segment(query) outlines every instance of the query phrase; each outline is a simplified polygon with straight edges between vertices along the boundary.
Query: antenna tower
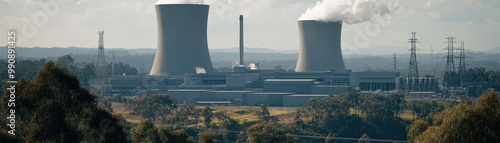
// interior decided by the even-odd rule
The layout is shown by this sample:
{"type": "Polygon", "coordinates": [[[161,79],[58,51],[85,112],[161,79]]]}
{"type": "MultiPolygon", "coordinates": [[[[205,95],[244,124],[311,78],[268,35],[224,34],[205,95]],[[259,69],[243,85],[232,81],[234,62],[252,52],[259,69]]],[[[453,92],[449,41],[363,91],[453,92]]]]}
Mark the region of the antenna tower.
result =
{"type": "Polygon", "coordinates": [[[104,48],[103,44],[104,40],[103,39],[104,31],[98,31],[99,36],[98,47],[98,61],[97,72],[97,76],[106,76],[106,68],[105,61],[104,48]]]}

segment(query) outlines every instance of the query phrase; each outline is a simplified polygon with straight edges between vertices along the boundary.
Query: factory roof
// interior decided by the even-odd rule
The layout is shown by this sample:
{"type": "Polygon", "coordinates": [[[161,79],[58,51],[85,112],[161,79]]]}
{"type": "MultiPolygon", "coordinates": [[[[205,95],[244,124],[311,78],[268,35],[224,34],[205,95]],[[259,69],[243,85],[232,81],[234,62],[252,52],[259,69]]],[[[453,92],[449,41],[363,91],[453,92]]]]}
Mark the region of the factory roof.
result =
{"type": "Polygon", "coordinates": [[[301,96],[302,97],[326,97],[331,95],[317,94],[294,94],[292,95],[286,95],[288,96],[292,96],[297,97],[301,96]]]}
{"type": "Polygon", "coordinates": [[[197,101],[198,104],[231,104],[231,102],[229,101],[197,101]]]}
{"type": "Polygon", "coordinates": [[[282,95],[286,94],[287,95],[294,94],[296,93],[281,92],[257,92],[253,93],[249,93],[249,94],[260,95],[282,95]]]}
{"type": "Polygon", "coordinates": [[[266,79],[265,82],[313,82],[316,80],[312,79],[266,79]]]}
{"type": "Polygon", "coordinates": [[[208,91],[210,92],[225,93],[246,93],[257,92],[255,91],[244,91],[240,90],[238,91],[224,90],[218,90],[216,91],[208,91]]]}
{"type": "Polygon", "coordinates": [[[176,92],[174,91],[183,92],[200,92],[209,91],[213,91],[210,89],[171,89],[167,91],[171,92],[169,91],[173,91],[176,92]]]}

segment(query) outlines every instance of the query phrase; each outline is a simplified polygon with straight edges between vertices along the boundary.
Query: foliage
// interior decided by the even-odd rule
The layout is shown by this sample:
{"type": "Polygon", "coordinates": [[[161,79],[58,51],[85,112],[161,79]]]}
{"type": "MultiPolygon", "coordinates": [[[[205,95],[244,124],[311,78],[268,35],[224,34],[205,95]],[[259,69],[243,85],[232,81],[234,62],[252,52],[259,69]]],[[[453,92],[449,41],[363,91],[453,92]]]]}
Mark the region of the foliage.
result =
{"type": "Polygon", "coordinates": [[[282,128],[281,128],[279,124],[270,122],[261,122],[253,125],[248,128],[245,133],[241,133],[239,138],[237,142],[245,142],[245,141],[249,143],[285,143],[296,142],[297,139],[290,135],[286,133],[286,131],[282,128]]]}
{"type": "MultiPolygon", "coordinates": [[[[95,96],[90,93],[87,89],[81,87],[77,77],[66,69],[56,66],[54,62],[49,61],[38,73],[34,80],[22,79],[16,84],[16,105],[23,105],[15,107],[16,123],[16,135],[14,138],[19,141],[26,142],[80,142],[84,141],[95,142],[125,142],[126,136],[123,130],[123,126],[117,118],[106,111],[97,107],[97,101],[95,96]]],[[[7,101],[10,96],[2,96],[1,104],[7,108],[7,101]]],[[[1,119],[2,124],[7,124],[7,120],[4,118],[1,119]]],[[[1,114],[8,115],[5,109],[1,114]]],[[[9,95],[6,90],[3,95],[9,95]]]]}
{"type": "Polygon", "coordinates": [[[89,86],[90,84],[89,82],[96,77],[96,67],[91,63],[81,63],[79,66],[72,57],[73,56],[68,55],[64,55],[64,56],[59,57],[56,62],[57,65],[63,67],[64,67],[70,71],[71,72],[76,73],[77,76],[80,81],[81,84],[85,86],[89,86]]]}
{"type": "Polygon", "coordinates": [[[200,110],[196,109],[194,105],[190,104],[182,104],[184,105],[179,105],[173,108],[173,110],[169,113],[171,114],[163,114],[161,123],[172,125],[174,126],[179,125],[186,126],[190,124],[197,124],[200,116],[200,110]]]}
{"type": "Polygon", "coordinates": [[[416,137],[425,131],[429,126],[428,122],[424,121],[426,120],[419,119],[421,120],[416,120],[408,127],[408,131],[407,138],[410,142],[414,142],[416,137]]]}
{"type": "Polygon", "coordinates": [[[471,104],[461,103],[452,108],[435,115],[434,124],[415,138],[415,142],[442,142],[446,143],[450,142],[500,142],[500,117],[500,97],[493,91],[487,91],[471,104]]]}
{"type": "MultiPolygon", "coordinates": [[[[46,59],[40,59],[38,60],[17,60],[15,64],[15,72],[16,78],[13,80],[17,80],[23,78],[29,79],[33,79],[37,74],[37,71],[45,65],[47,61],[46,59]]],[[[0,77],[8,77],[9,73],[8,72],[7,64],[8,66],[7,60],[0,60],[0,77]]],[[[4,87],[3,86],[6,82],[8,78],[0,78],[0,87],[4,87]]],[[[0,88],[0,93],[3,93],[4,88],[0,88]]]]}
{"type": "Polygon", "coordinates": [[[204,123],[207,128],[210,128],[213,114],[212,111],[209,106],[207,106],[203,109],[205,110],[202,110],[202,114],[204,118],[204,123]]]}
{"type": "Polygon", "coordinates": [[[420,119],[430,119],[434,115],[444,110],[446,108],[441,104],[440,104],[435,101],[431,101],[413,100],[415,101],[410,101],[406,103],[407,108],[411,109],[413,113],[413,118],[415,118],[415,116],[420,119]]]}
{"type": "Polygon", "coordinates": [[[488,70],[488,72],[485,68],[481,67],[475,67],[477,68],[472,68],[467,70],[466,73],[465,73],[461,75],[457,75],[456,78],[459,78],[459,76],[463,76],[461,77],[464,82],[478,83],[483,84],[483,88],[495,88],[496,90],[500,90],[500,71],[498,70],[494,71],[492,70],[488,70]]]}
{"type": "Polygon", "coordinates": [[[254,114],[260,119],[264,121],[269,121],[273,118],[270,115],[269,109],[268,109],[267,105],[261,104],[260,109],[259,111],[254,114]]]}
{"type": "Polygon", "coordinates": [[[105,99],[99,99],[99,101],[98,105],[106,109],[110,112],[114,112],[113,111],[112,105],[110,101],[105,99]]]}
{"type": "Polygon", "coordinates": [[[208,130],[204,131],[198,134],[198,142],[201,143],[217,143],[217,139],[218,140],[222,139],[222,133],[215,131],[211,130],[208,130]]]}
{"type": "Polygon", "coordinates": [[[132,113],[135,114],[140,115],[145,118],[150,119],[156,119],[163,116],[164,115],[169,114],[173,107],[173,101],[170,97],[169,95],[163,94],[154,94],[152,95],[140,95],[128,100],[128,102],[127,107],[132,110],[132,113]]]}
{"type": "Polygon", "coordinates": [[[194,143],[194,139],[191,137],[189,137],[183,129],[173,130],[169,128],[163,127],[157,128],[151,121],[147,120],[147,121],[133,127],[131,131],[131,134],[132,142],[137,143],[147,142],[150,143],[175,142],[176,143],[194,143]]]}
{"type": "Polygon", "coordinates": [[[305,106],[297,110],[296,123],[299,128],[307,128],[305,129],[299,129],[305,131],[310,130],[322,134],[327,134],[330,132],[336,136],[349,137],[360,137],[363,133],[367,133],[377,138],[402,139],[406,138],[406,127],[404,121],[399,116],[404,110],[405,103],[404,98],[401,94],[393,94],[385,96],[381,95],[361,95],[354,93],[346,93],[339,97],[330,96],[323,98],[314,98],[309,100],[305,106]]]}
{"type": "MultiPolygon", "coordinates": [[[[136,67],[131,66],[131,65],[120,62],[118,63],[114,63],[114,74],[117,75],[135,75],[137,74],[137,70],[136,67]]],[[[112,68],[112,63],[109,63],[106,68],[107,72],[107,75],[110,76],[112,75],[112,71],[113,67],[112,68]]]]}

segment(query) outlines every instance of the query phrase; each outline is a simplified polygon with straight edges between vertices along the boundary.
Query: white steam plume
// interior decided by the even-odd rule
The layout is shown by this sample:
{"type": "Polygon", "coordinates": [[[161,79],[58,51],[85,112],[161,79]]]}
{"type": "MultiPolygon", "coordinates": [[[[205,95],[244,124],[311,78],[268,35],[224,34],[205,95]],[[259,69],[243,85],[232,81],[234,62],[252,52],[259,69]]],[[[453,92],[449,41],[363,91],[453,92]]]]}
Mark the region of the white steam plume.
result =
{"type": "Polygon", "coordinates": [[[199,74],[206,74],[206,70],[202,67],[195,67],[196,73],[199,74]]]}
{"type": "Polygon", "coordinates": [[[207,4],[205,0],[158,0],[156,3],[156,5],[165,4],[207,4]]]}
{"type": "Polygon", "coordinates": [[[362,22],[371,20],[374,15],[379,15],[383,16],[387,14],[390,14],[390,10],[388,8],[389,0],[322,0],[317,2],[313,8],[308,8],[306,12],[302,14],[299,20],[312,20],[328,22],[333,22],[342,21],[348,24],[354,24],[362,22]]]}

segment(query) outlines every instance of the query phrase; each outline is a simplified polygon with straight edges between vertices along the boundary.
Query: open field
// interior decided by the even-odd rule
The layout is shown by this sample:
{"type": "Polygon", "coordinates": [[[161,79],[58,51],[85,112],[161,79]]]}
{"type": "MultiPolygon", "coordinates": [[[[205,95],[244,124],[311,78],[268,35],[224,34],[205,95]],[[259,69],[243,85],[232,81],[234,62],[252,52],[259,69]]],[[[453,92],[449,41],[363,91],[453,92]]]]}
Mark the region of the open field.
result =
{"type": "MultiPolygon", "coordinates": [[[[260,110],[260,107],[252,106],[210,106],[213,112],[224,112],[233,119],[237,120],[241,123],[246,122],[250,122],[259,120],[255,114],[260,110]]],[[[270,107],[269,107],[268,108],[272,116],[277,117],[279,123],[291,123],[294,121],[295,113],[299,108],[270,107]]],[[[128,122],[135,123],[140,123],[143,119],[140,115],[132,115],[130,110],[126,108],[125,104],[123,103],[112,102],[112,106],[114,114],[121,114],[128,122]]],[[[406,111],[399,116],[406,121],[412,121],[413,119],[411,110],[405,110],[406,111]]],[[[220,121],[216,119],[212,119],[212,123],[218,124],[220,121]]],[[[205,106],[197,106],[196,109],[201,109],[205,108],[205,106]]],[[[366,115],[362,114],[358,116],[364,117],[366,115]]],[[[203,121],[204,120],[200,119],[200,126],[203,121]]],[[[351,109],[351,111],[354,115],[354,109],[351,109]]]]}
{"type": "Polygon", "coordinates": [[[116,114],[120,114],[124,117],[127,122],[135,123],[139,123],[141,122],[143,118],[142,117],[138,115],[134,115],[130,114],[130,110],[127,109],[125,103],[122,103],[112,102],[113,113],[116,114]]]}
{"type": "MultiPolygon", "coordinates": [[[[226,112],[228,116],[232,118],[240,121],[240,123],[247,121],[258,121],[258,117],[254,114],[257,113],[260,109],[260,107],[242,106],[211,106],[210,108],[215,112],[226,112]]],[[[274,116],[278,118],[278,122],[283,123],[288,123],[293,122],[293,119],[298,108],[292,108],[272,107],[268,107],[271,116],[274,116]]],[[[203,106],[199,106],[198,108],[204,108],[203,106]]],[[[217,123],[217,121],[214,122],[217,123]]]]}
{"type": "MultiPolygon", "coordinates": [[[[232,118],[240,121],[240,123],[247,121],[257,121],[258,117],[254,114],[260,109],[260,107],[240,106],[213,106],[209,107],[215,112],[226,112],[228,116],[232,118]]],[[[280,123],[288,123],[292,122],[295,115],[295,113],[298,108],[289,108],[273,107],[269,107],[269,112],[270,110],[271,116],[277,117],[280,123]]],[[[132,115],[130,110],[126,108],[125,103],[112,102],[113,113],[117,114],[121,114],[128,122],[135,123],[140,123],[143,119],[140,115],[132,115]]],[[[197,106],[196,109],[203,109],[205,106],[197,106]]],[[[218,119],[213,119],[213,123],[219,123],[218,119]]],[[[199,121],[202,123],[202,120],[199,121]]]]}

